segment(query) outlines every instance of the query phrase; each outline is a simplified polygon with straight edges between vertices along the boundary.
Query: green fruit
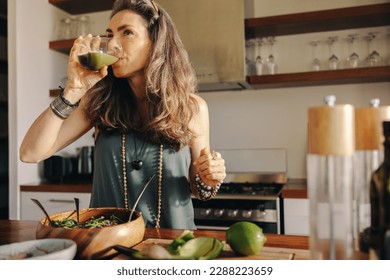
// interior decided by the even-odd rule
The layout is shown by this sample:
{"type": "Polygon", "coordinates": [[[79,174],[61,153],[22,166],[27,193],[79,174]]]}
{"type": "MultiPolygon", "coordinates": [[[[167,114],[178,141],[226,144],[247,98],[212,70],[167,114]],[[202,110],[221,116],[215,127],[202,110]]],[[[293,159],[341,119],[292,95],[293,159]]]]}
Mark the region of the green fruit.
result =
{"type": "Polygon", "coordinates": [[[167,248],[168,251],[172,254],[177,254],[180,247],[188,241],[195,238],[192,231],[186,230],[179,236],[180,237],[174,239],[169,245],[167,248]]]}
{"type": "Polygon", "coordinates": [[[260,227],[253,223],[244,221],[240,221],[230,226],[226,232],[226,241],[230,246],[235,253],[241,255],[246,255],[246,256],[258,254],[261,250],[267,239],[263,233],[263,231],[260,227]]]}
{"type": "Polygon", "coordinates": [[[218,257],[224,246],[222,242],[216,238],[210,237],[198,237],[188,241],[180,247],[178,251],[178,255],[183,258],[194,259],[198,259],[202,260],[211,259],[218,257]]]}

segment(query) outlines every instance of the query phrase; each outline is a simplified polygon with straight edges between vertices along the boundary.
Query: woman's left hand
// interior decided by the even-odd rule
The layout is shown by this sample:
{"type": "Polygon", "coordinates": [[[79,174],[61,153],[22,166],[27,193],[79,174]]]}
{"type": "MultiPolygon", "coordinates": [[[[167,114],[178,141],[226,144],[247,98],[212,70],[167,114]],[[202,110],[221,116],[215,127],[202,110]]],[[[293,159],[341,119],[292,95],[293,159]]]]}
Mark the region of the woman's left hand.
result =
{"type": "Polygon", "coordinates": [[[210,153],[209,148],[203,148],[200,153],[200,156],[193,163],[198,169],[199,175],[204,183],[210,186],[214,186],[222,183],[226,176],[225,162],[220,153],[216,152],[210,153]]]}

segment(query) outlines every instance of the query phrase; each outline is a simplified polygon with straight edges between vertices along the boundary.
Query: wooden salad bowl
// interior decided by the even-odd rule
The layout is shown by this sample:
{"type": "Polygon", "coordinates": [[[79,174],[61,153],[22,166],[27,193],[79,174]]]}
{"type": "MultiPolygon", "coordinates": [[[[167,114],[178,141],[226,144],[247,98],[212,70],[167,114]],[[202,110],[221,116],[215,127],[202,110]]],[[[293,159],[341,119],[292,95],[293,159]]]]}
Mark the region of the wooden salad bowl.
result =
{"type": "MultiPolygon", "coordinates": [[[[55,227],[51,226],[49,221],[46,217],[40,220],[37,227],[36,234],[36,239],[51,238],[62,238],[74,240],[77,244],[77,251],[75,259],[107,259],[117,252],[111,246],[120,245],[130,247],[139,243],[143,240],[145,231],[145,225],[142,213],[134,210],[132,220],[128,222],[130,210],[123,208],[88,208],[79,210],[79,218],[81,224],[93,217],[97,218],[103,216],[107,218],[113,215],[127,222],[121,224],[97,228],[71,228],[55,227]]],[[[49,216],[52,221],[61,221],[65,218],[77,219],[76,210],[57,213],[49,216]]]]}

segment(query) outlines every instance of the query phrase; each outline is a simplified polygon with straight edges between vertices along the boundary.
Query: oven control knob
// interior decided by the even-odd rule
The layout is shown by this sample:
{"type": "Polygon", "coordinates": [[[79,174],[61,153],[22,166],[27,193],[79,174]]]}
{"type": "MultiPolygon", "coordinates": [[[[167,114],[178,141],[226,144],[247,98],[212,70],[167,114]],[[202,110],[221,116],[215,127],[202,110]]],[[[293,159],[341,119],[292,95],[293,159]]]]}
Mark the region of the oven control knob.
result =
{"type": "Polygon", "coordinates": [[[250,218],[252,214],[252,210],[243,210],[242,212],[242,216],[245,218],[250,218]]]}
{"type": "Polygon", "coordinates": [[[201,209],[200,210],[200,215],[204,217],[206,217],[210,214],[211,210],[212,209],[207,208],[209,209],[205,209],[203,208],[201,209]]]}
{"type": "Polygon", "coordinates": [[[237,216],[238,212],[238,210],[236,209],[232,210],[234,209],[229,209],[227,212],[228,217],[233,218],[237,216]]]}
{"type": "Polygon", "coordinates": [[[215,217],[222,217],[224,213],[224,209],[215,209],[214,212],[213,211],[215,217]]]}

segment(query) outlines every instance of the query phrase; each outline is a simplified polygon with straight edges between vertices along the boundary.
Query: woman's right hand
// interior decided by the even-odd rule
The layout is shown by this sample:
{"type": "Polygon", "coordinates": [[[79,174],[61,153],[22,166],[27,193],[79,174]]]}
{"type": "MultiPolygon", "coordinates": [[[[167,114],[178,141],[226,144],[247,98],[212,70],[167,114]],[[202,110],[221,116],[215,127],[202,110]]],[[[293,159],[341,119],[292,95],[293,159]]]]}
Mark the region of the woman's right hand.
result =
{"type": "Polygon", "coordinates": [[[90,70],[80,64],[78,58],[77,50],[80,44],[84,40],[92,40],[92,36],[93,35],[89,34],[83,38],[82,36],[78,37],[74,42],[70,52],[68,67],[68,72],[67,74],[68,78],[66,88],[67,91],[72,91],[74,98],[78,100],[91,88],[108,74],[108,68],[109,67],[105,66],[98,71],[90,70]]]}

